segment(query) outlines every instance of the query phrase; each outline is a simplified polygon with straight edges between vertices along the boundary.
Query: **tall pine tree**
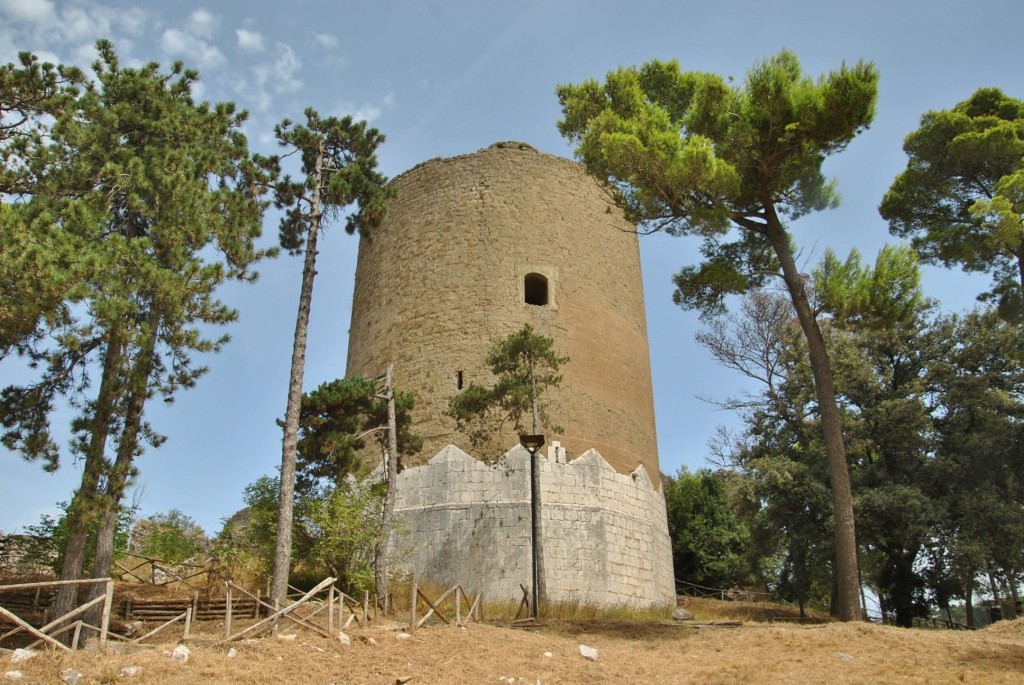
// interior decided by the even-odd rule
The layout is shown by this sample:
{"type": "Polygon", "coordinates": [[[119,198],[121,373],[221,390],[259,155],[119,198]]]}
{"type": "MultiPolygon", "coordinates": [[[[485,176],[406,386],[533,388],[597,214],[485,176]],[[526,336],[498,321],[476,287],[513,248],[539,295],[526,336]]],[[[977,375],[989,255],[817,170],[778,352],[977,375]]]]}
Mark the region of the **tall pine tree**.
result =
{"type": "Polygon", "coordinates": [[[306,109],[306,125],[295,125],[287,119],[276,127],[275,133],[280,145],[288,151],[281,156],[263,160],[263,165],[276,175],[280,173],[282,156],[299,155],[302,177],[280,176],[274,182],[275,205],[286,212],[280,223],[280,245],[294,255],[305,254],[295,331],[283,434],[277,543],[270,597],[279,601],[285,600],[290,566],[295,472],[306,346],[319,234],[332,218],[354,207],[347,215],[345,229],[347,233],[369,234],[385,218],[388,199],[394,191],[386,185],[387,179],[377,171],[376,149],[385,141],[383,135],[364,121],[355,122],[350,116],[323,118],[312,109],[306,109]]]}

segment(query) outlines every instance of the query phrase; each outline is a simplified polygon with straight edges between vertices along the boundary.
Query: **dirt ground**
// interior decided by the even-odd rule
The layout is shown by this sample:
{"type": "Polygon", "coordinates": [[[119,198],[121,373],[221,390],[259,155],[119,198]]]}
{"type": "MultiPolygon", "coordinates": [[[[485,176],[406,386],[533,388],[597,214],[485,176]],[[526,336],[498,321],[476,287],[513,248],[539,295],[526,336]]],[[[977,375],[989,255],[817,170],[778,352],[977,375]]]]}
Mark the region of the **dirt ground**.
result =
{"type": "Polygon", "coordinates": [[[462,683],[525,685],[564,683],[795,683],[964,683],[989,684],[1024,682],[1024,620],[1004,622],[981,631],[910,630],[867,624],[794,625],[745,622],[739,627],[690,625],[665,621],[580,620],[553,620],[533,628],[471,623],[465,628],[446,626],[423,627],[404,640],[397,624],[350,630],[351,647],[304,631],[283,628],[282,637],[218,644],[220,626],[207,624],[186,643],[191,655],[186,663],[173,662],[174,634],[167,643],[127,649],[120,645],[107,651],[83,650],[73,654],[46,652],[24,662],[12,664],[8,655],[0,656],[0,682],[57,683],[68,668],[82,675],[78,685],[117,683],[130,685],[213,683],[322,685],[352,683],[416,685],[462,683]],[[579,645],[597,648],[596,661],[581,657],[579,645]],[[15,669],[23,675],[19,681],[2,679],[15,669]],[[132,676],[122,669],[137,668],[132,676]]]}

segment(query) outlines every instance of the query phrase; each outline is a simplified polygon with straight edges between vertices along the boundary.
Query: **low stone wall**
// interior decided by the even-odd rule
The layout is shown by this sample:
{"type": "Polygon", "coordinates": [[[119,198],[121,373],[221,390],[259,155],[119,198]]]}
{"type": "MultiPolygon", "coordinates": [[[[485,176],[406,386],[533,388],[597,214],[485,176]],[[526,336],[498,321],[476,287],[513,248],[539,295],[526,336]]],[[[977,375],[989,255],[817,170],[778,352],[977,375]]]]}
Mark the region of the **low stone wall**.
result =
{"type": "Polygon", "coordinates": [[[41,546],[40,540],[30,535],[0,535],[0,578],[34,575],[52,575],[53,571],[50,566],[45,563],[45,559],[41,560],[32,558],[32,548],[41,546]]]}
{"type": "MultiPolygon", "coordinates": [[[[629,604],[639,606],[674,603],[675,590],[664,498],[651,482],[642,466],[630,474],[619,474],[593,448],[567,464],[558,458],[559,451],[555,447],[540,459],[541,533],[546,596],[551,601],[574,601],[602,605],[629,604]]],[[[468,591],[482,590],[489,600],[521,599],[520,585],[531,585],[531,555],[529,454],[518,445],[495,462],[480,462],[451,444],[424,465],[407,469],[399,474],[396,516],[405,532],[398,537],[400,567],[446,586],[460,582],[468,591]]]]}

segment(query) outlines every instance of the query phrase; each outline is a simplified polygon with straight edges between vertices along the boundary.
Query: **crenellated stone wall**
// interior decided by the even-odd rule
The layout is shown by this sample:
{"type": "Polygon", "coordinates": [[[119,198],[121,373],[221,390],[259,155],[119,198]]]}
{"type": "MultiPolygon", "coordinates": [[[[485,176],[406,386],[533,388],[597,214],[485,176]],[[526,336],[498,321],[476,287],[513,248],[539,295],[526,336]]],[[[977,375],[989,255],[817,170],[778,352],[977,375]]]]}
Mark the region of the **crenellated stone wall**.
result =
{"type": "MultiPolygon", "coordinates": [[[[563,450],[552,448],[539,458],[543,560],[546,595],[550,601],[573,600],[591,604],[644,606],[674,603],[675,591],[664,498],[639,465],[632,474],[620,474],[594,449],[566,463],[563,450]]],[[[398,477],[396,515],[404,532],[395,538],[401,567],[420,578],[428,578],[443,585],[459,583],[468,589],[482,590],[489,600],[520,599],[520,585],[531,585],[531,551],[529,454],[518,446],[493,463],[477,460],[451,444],[425,464],[405,469],[398,477]]]]}

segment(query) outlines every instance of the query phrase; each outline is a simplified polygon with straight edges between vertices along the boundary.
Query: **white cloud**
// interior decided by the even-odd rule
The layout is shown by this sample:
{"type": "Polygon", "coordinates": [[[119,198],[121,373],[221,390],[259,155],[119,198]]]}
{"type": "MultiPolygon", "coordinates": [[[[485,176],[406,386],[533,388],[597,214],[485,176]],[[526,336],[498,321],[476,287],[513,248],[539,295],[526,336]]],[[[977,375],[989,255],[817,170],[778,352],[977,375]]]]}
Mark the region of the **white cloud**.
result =
{"type": "Polygon", "coordinates": [[[201,38],[191,33],[177,29],[166,29],[161,37],[161,46],[170,56],[184,57],[190,62],[195,62],[200,68],[213,68],[221,66],[226,61],[223,55],[217,47],[208,43],[201,38]]]}
{"type": "Polygon", "coordinates": [[[145,11],[138,7],[133,7],[120,10],[119,17],[122,28],[128,33],[132,35],[138,35],[142,33],[145,27],[147,19],[145,11]]]}
{"type": "Polygon", "coordinates": [[[336,48],[339,44],[338,40],[334,35],[318,33],[314,32],[313,35],[314,39],[320,46],[328,48],[336,48]]]}
{"type": "Polygon", "coordinates": [[[168,29],[163,34],[161,38],[161,44],[164,50],[173,54],[178,54],[186,52],[195,38],[178,29],[168,29]]]}
{"type": "Polygon", "coordinates": [[[239,47],[245,50],[260,52],[264,51],[263,35],[258,32],[242,28],[236,29],[236,33],[239,47]]]}
{"type": "Polygon", "coordinates": [[[301,68],[301,61],[289,45],[282,43],[276,43],[277,57],[273,62],[259,65],[254,69],[258,86],[263,89],[269,88],[278,93],[300,90],[303,84],[297,73],[301,68]]]}
{"type": "Polygon", "coordinates": [[[129,53],[132,45],[131,37],[152,33],[153,14],[141,7],[113,7],[90,0],[76,0],[56,3],[51,0],[0,0],[0,17],[7,17],[6,23],[0,18],[0,52],[9,44],[11,52],[29,50],[46,59],[85,67],[96,60],[95,41],[101,37],[112,40],[123,65],[136,62],[129,53]]]}
{"type": "Polygon", "coordinates": [[[112,32],[110,23],[112,11],[107,8],[91,7],[88,10],[84,7],[70,7],[65,9],[61,16],[63,31],[67,39],[78,41],[94,41],[98,38],[110,36],[112,32]]]}
{"type": "Polygon", "coordinates": [[[380,98],[379,103],[366,103],[356,106],[351,103],[344,102],[339,105],[338,110],[343,113],[351,115],[356,120],[364,120],[371,124],[374,121],[385,111],[393,107],[396,101],[395,95],[392,91],[380,98]]]}
{"type": "Polygon", "coordinates": [[[52,22],[56,17],[55,7],[53,0],[0,0],[0,10],[9,17],[17,21],[26,21],[39,24],[52,22]]]}
{"type": "Polygon", "coordinates": [[[269,60],[255,65],[252,69],[255,84],[239,83],[235,91],[253,103],[253,110],[266,111],[270,107],[275,95],[299,91],[304,85],[300,75],[302,63],[295,51],[287,44],[278,42],[275,46],[275,56],[269,60]]]}
{"type": "Polygon", "coordinates": [[[364,120],[371,123],[380,116],[381,111],[379,107],[369,104],[365,104],[350,114],[356,120],[364,120]]]}
{"type": "Polygon", "coordinates": [[[190,32],[197,36],[205,39],[209,39],[213,37],[219,24],[219,20],[213,13],[205,9],[201,8],[196,10],[190,15],[188,25],[190,32]]]}

